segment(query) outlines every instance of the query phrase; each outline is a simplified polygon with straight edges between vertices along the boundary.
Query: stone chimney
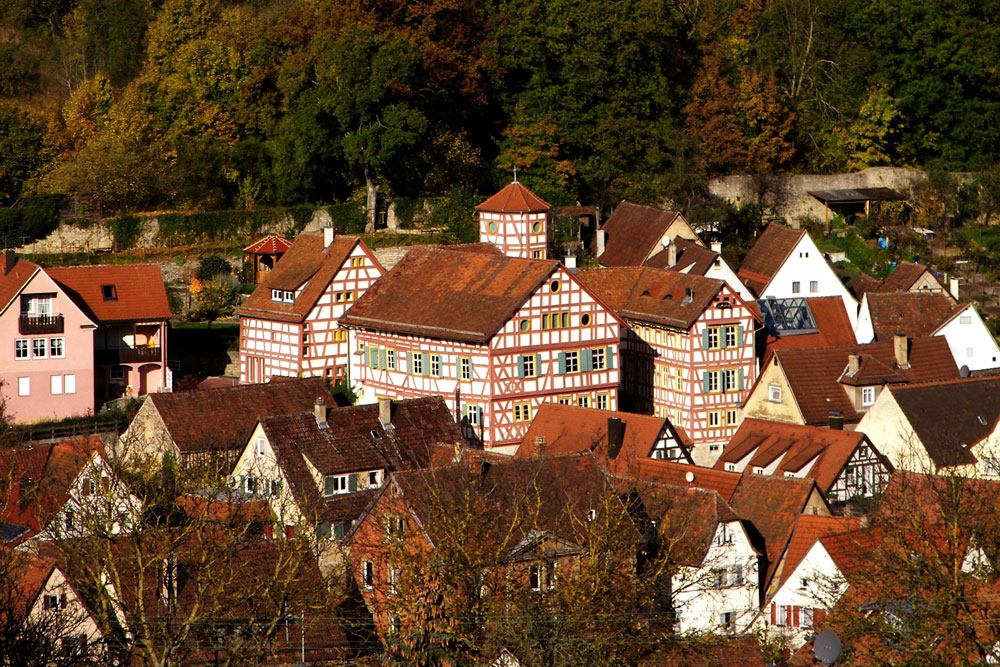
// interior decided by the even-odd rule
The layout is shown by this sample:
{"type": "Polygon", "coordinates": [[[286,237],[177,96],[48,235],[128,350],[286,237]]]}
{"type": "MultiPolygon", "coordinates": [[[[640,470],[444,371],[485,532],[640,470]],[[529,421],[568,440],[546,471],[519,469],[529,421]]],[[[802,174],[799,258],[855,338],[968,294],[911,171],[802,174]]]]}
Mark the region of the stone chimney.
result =
{"type": "Polygon", "coordinates": [[[317,397],[314,403],[314,416],[318,426],[321,428],[328,428],[327,417],[327,407],[325,401],[322,397],[317,397]]]}
{"type": "Polygon", "coordinates": [[[596,242],[596,257],[599,258],[605,253],[606,234],[605,230],[598,229],[595,234],[596,242]]]}
{"type": "Polygon", "coordinates": [[[390,398],[382,397],[378,397],[378,412],[379,420],[384,428],[391,425],[392,401],[390,398]]]}
{"type": "Polygon", "coordinates": [[[907,337],[902,331],[897,331],[893,337],[895,362],[899,368],[910,368],[909,358],[908,360],[909,346],[907,337]]]}
{"type": "Polygon", "coordinates": [[[949,290],[951,295],[956,301],[960,300],[960,278],[952,276],[949,281],[949,290]]]}
{"type": "Polygon", "coordinates": [[[6,275],[12,270],[17,261],[17,258],[14,250],[8,249],[4,250],[3,259],[3,274],[6,275]]]}
{"type": "Polygon", "coordinates": [[[577,264],[575,256],[570,255],[565,257],[564,264],[567,270],[572,273],[576,273],[577,269],[577,264]]]}
{"type": "Polygon", "coordinates": [[[860,367],[860,355],[855,352],[849,355],[847,374],[852,376],[857,373],[860,367]]]}
{"type": "Polygon", "coordinates": [[[670,243],[667,247],[667,267],[674,267],[677,263],[677,249],[675,243],[670,243]]]}
{"type": "Polygon", "coordinates": [[[333,226],[326,226],[322,228],[323,232],[324,245],[324,249],[329,248],[333,241],[335,236],[335,231],[333,226]]]}

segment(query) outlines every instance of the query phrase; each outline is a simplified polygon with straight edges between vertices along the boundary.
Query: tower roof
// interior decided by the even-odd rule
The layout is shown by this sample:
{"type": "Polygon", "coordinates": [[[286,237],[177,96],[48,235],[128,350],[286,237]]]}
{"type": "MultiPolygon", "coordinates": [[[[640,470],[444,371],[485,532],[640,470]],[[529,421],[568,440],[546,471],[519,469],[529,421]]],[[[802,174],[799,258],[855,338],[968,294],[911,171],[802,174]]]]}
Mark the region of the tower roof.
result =
{"type": "Polygon", "coordinates": [[[516,180],[476,207],[479,211],[502,212],[544,212],[549,210],[551,206],[517,181],[516,180]]]}

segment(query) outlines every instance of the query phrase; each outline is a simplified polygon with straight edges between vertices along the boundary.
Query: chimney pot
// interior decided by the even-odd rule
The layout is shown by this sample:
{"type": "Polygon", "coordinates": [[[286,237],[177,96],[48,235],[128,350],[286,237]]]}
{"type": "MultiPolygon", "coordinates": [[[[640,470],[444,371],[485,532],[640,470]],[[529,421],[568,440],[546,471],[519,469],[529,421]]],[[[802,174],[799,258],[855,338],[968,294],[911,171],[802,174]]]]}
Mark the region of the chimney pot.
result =
{"type": "Polygon", "coordinates": [[[335,228],[331,226],[323,227],[324,249],[329,248],[332,243],[334,239],[335,233],[335,228]]]}
{"type": "Polygon", "coordinates": [[[382,397],[378,397],[378,412],[379,420],[384,427],[391,425],[392,402],[390,398],[382,397]]]}
{"type": "Polygon", "coordinates": [[[896,364],[900,368],[910,368],[908,357],[909,348],[907,336],[903,332],[897,331],[894,335],[893,339],[894,343],[894,352],[896,364]]]}

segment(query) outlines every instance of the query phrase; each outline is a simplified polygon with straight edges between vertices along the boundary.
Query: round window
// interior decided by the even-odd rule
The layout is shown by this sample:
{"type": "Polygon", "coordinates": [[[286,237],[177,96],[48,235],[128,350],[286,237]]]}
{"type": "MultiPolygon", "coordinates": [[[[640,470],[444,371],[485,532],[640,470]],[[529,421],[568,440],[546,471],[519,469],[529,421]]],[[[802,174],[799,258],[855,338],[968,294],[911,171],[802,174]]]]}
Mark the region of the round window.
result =
{"type": "Polygon", "coordinates": [[[531,321],[528,319],[521,319],[519,325],[519,327],[522,332],[528,332],[531,328],[531,321]]]}
{"type": "Polygon", "coordinates": [[[497,223],[493,221],[489,222],[488,227],[490,233],[496,233],[497,229],[497,223]]]}
{"type": "Polygon", "coordinates": [[[553,293],[559,292],[561,288],[561,284],[559,280],[553,280],[550,284],[550,291],[553,293]]]}
{"type": "Polygon", "coordinates": [[[588,313],[583,313],[580,318],[580,322],[582,326],[589,326],[591,323],[591,315],[588,313]]]}
{"type": "Polygon", "coordinates": [[[534,233],[541,233],[542,229],[542,223],[541,221],[537,221],[533,223],[532,228],[534,233]]]}

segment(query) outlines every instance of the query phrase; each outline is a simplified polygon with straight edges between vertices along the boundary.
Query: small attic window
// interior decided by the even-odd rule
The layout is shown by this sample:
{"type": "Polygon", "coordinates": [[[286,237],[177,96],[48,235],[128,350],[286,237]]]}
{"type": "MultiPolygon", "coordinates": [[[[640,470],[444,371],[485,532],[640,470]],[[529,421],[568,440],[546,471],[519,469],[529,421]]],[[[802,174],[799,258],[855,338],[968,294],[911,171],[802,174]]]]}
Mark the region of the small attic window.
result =
{"type": "Polygon", "coordinates": [[[117,293],[116,286],[112,284],[105,284],[101,286],[102,297],[104,301],[117,301],[118,297],[117,293]]]}
{"type": "Polygon", "coordinates": [[[382,437],[378,430],[373,430],[370,432],[373,439],[378,440],[382,437]]]}
{"type": "Polygon", "coordinates": [[[987,423],[983,416],[979,415],[977,418],[980,424],[985,426],[987,423]]]}

